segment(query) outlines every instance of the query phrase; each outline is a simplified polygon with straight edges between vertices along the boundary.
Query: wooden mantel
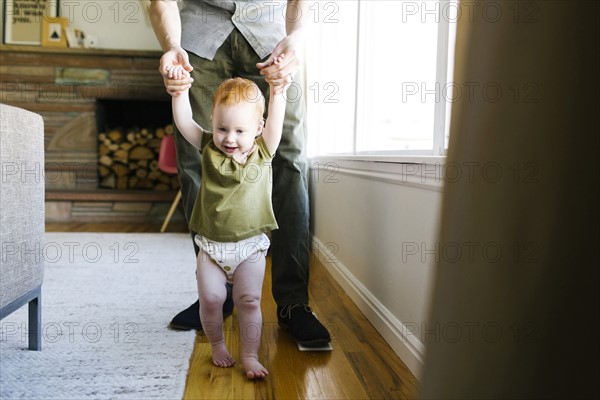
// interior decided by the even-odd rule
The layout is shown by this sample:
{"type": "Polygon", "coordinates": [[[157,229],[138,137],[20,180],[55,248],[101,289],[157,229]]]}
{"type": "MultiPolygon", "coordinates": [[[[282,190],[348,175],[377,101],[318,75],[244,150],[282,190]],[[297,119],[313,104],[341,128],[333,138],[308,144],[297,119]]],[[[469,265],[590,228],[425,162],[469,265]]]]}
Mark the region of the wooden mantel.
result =
{"type": "Polygon", "coordinates": [[[60,49],[29,46],[0,45],[1,85],[0,102],[17,105],[36,110],[55,109],[58,104],[69,105],[75,109],[87,106],[96,98],[117,99],[127,99],[168,100],[158,69],[161,52],[100,49],[74,49],[68,48],[60,49]]]}
{"type": "Polygon", "coordinates": [[[147,51],[133,50],[111,49],[83,48],[70,48],[48,47],[25,45],[10,45],[0,44],[0,52],[10,52],[33,53],[49,54],[76,55],[90,56],[94,55],[99,56],[128,57],[152,58],[156,59],[158,69],[158,61],[162,54],[160,51],[147,51]]]}

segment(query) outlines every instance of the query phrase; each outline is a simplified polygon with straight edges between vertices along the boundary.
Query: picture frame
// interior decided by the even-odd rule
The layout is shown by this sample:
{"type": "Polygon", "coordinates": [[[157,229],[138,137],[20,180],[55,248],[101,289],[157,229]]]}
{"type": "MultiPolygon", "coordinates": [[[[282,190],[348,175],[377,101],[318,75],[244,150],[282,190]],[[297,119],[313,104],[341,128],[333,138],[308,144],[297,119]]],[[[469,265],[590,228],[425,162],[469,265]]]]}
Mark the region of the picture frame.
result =
{"type": "Polygon", "coordinates": [[[68,19],[64,17],[57,17],[55,18],[43,18],[42,23],[41,45],[44,47],[67,47],[67,38],[66,29],[68,25],[68,19]]]}
{"type": "Polygon", "coordinates": [[[82,30],[76,29],[72,27],[65,27],[65,31],[68,48],[85,48],[85,43],[86,35],[82,30]]]}
{"type": "Polygon", "coordinates": [[[11,45],[36,45],[38,46],[42,44],[42,29],[44,20],[52,21],[57,17],[59,8],[58,0],[4,0],[4,43],[11,45]]]}

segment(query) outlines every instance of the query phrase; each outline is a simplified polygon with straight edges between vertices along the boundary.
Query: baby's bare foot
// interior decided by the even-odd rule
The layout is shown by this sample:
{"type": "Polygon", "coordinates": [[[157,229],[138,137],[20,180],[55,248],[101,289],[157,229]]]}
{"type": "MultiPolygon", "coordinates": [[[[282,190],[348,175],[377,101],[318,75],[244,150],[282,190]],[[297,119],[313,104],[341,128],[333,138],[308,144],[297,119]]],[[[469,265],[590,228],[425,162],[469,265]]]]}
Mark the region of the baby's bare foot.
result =
{"type": "Polygon", "coordinates": [[[228,352],[226,347],[224,343],[220,343],[212,346],[212,359],[215,366],[226,368],[231,367],[235,364],[235,360],[233,358],[228,352]]]}
{"type": "Polygon", "coordinates": [[[262,379],[268,375],[268,371],[258,361],[257,357],[252,356],[242,358],[242,364],[248,378],[251,379],[262,379]]]}

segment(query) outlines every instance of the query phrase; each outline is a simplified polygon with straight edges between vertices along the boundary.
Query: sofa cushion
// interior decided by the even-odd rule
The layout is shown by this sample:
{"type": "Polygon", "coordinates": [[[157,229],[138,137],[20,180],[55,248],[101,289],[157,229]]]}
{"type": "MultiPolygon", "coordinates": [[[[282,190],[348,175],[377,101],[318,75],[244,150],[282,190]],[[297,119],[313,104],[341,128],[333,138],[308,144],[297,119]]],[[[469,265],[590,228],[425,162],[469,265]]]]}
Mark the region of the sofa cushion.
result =
{"type": "Polygon", "coordinates": [[[16,107],[0,104],[0,309],[28,292],[40,286],[43,280],[44,218],[44,132],[43,120],[40,115],[16,107]]]}

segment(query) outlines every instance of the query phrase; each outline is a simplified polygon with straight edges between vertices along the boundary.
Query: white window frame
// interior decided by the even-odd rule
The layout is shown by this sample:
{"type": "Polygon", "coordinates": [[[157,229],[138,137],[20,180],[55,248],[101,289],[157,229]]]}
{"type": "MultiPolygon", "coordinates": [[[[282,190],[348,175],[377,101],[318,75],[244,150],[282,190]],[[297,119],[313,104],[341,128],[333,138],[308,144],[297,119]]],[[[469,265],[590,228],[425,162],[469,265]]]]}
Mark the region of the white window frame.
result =
{"type": "MultiPolygon", "coordinates": [[[[353,161],[370,161],[380,163],[441,163],[445,161],[446,150],[445,145],[449,111],[449,103],[445,97],[435,103],[434,112],[433,148],[428,150],[363,151],[358,151],[358,134],[368,128],[363,113],[360,112],[366,99],[363,93],[365,86],[366,77],[364,73],[366,60],[360,60],[366,44],[366,37],[365,28],[361,29],[366,14],[365,7],[368,7],[368,0],[358,0],[357,42],[356,65],[356,86],[354,102],[354,112],[353,153],[340,153],[316,156],[311,158],[315,162],[320,163],[331,161],[340,162],[344,160],[353,161]]],[[[450,21],[442,16],[442,11],[449,5],[451,0],[439,0],[436,67],[436,82],[439,87],[445,87],[448,82],[448,73],[449,67],[448,63],[450,30],[450,21]]]]}

